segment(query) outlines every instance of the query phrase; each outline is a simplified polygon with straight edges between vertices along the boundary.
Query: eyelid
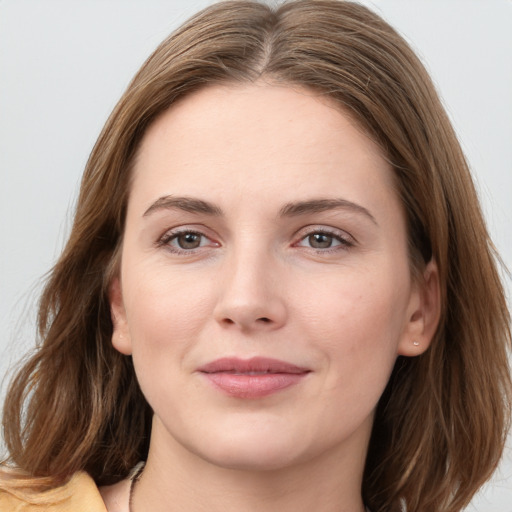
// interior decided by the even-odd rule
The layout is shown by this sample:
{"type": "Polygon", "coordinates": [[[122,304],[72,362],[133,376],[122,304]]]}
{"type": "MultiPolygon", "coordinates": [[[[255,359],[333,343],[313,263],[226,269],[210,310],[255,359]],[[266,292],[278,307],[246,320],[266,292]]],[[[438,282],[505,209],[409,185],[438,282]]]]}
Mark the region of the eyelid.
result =
{"type": "Polygon", "coordinates": [[[156,247],[163,247],[175,254],[186,254],[191,255],[202,249],[210,247],[219,247],[220,243],[215,240],[211,235],[207,234],[208,230],[203,227],[195,225],[182,225],[165,230],[163,234],[159,236],[155,243],[156,247]],[[184,249],[177,247],[171,246],[170,242],[174,240],[179,236],[183,234],[189,234],[187,233],[198,235],[210,241],[210,244],[202,245],[193,249],[184,249]]]}
{"type": "Polygon", "coordinates": [[[323,234],[331,236],[340,242],[340,246],[331,247],[326,249],[311,248],[311,250],[322,252],[327,252],[330,250],[338,250],[341,246],[341,249],[347,249],[357,244],[357,240],[350,234],[348,232],[341,229],[323,225],[311,225],[302,228],[296,232],[295,239],[297,240],[292,244],[296,246],[306,238],[316,233],[323,234]]]}

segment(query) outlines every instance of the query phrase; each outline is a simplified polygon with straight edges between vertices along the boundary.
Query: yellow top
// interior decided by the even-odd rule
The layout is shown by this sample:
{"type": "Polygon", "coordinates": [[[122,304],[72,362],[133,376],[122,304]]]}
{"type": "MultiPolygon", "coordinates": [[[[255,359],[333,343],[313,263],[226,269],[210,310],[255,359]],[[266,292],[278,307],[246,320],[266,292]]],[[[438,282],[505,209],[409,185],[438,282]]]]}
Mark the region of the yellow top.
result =
{"type": "Polygon", "coordinates": [[[60,488],[39,493],[29,493],[25,490],[12,489],[8,486],[0,487],[0,512],[108,512],[97,487],[92,478],[86,472],[79,472],[74,475],[69,482],[60,488]]]}

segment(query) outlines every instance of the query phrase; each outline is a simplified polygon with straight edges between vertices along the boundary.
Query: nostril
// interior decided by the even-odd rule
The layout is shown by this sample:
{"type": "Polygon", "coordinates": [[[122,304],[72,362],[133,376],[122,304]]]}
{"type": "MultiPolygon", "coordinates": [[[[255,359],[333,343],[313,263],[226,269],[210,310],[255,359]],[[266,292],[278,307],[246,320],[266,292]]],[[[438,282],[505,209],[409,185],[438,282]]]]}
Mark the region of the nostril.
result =
{"type": "Polygon", "coordinates": [[[272,321],[269,318],[265,317],[260,317],[262,318],[258,318],[257,321],[265,323],[268,323],[272,321]]]}

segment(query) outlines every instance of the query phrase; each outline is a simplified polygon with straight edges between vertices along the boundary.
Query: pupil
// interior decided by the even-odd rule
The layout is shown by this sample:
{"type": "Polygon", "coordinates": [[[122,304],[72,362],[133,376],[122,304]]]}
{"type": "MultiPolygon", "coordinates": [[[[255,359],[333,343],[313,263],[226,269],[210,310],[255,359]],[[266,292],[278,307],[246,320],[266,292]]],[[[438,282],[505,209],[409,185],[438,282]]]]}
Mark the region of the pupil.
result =
{"type": "Polygon", "coordinates": [[[309,242],[312,248],[327,248],[331,247],[332,243],[332,236],[320,233],[315,233],[317,234],[310,235],[309,238],[309,242]]]}
{"type": "Polygon", "coordinates": [[[183,249],[192,249],[196,248],[200,246],[200,235],[192,233],[187,233],[179,236],[178,239],[178,245],[183,249]]]}

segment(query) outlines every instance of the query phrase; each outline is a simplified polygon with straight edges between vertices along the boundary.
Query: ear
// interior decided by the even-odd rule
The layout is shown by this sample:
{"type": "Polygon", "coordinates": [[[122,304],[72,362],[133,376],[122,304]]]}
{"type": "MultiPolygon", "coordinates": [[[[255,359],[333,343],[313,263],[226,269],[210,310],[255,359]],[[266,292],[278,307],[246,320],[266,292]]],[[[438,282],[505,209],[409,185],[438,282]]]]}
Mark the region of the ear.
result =
{"type": "Polygon", "coordinates": [[[441,302],[439,276],[437,265],[434,261],[430,261],[427,265],[423,274],[423,279],[419,279],[413,284],[414,288],[411,295],[406,321],[407,322],[398,347],[398,354],[410,357],[417,356],[425,352],[428,348],[436,332],[439,323],[441,310],[441,302]]]}
{"type": "Polygon", "coordinates": [[[125,355],[131,355],[132,351],[131,341],[122,295],[121,284],[119,278],[114,278],[109,287],[109,298],[112,322],[113,326],[112,341],[113,346],[121,353],[125,355]]]}

